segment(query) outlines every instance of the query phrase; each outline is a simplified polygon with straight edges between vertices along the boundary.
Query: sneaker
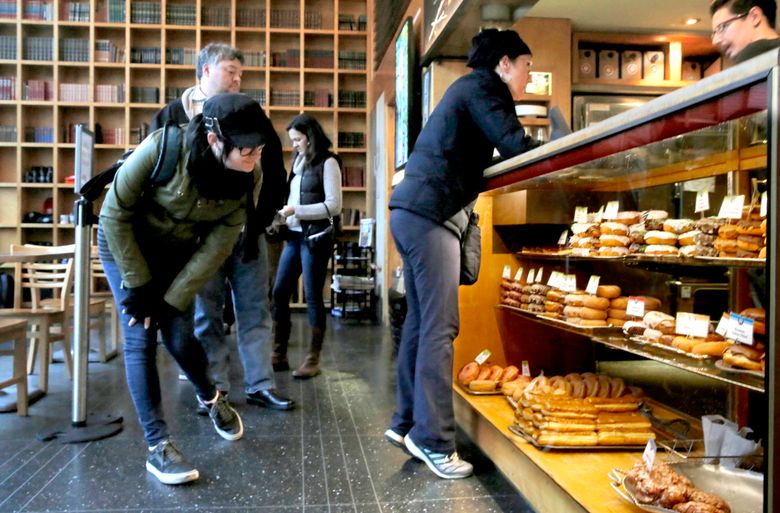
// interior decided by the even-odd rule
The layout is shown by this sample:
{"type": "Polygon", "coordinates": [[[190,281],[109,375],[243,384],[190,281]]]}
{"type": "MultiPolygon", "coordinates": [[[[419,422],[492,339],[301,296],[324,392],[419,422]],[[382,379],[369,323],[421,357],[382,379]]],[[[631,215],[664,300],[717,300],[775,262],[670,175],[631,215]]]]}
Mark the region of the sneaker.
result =
{"type": "Polygon", "coordinates": [[[437,453],[424,448],[418,447],[408,435],[404,439],[405,446],[413,456],[421,460],[438,476],[445,479],[456,479],[465,478],[471,476],[473,472],[473,466],[469,463],[459,458],[456,451],[449,455],[442,453],[437,453]]]}
{"type": "Polygon", "coordinates": [[[384,438],[392,445],[404,451],[406,454],[411,455],[411,454],[404,444],[404,437],[392,429],[387,429],[384,434],[384,438]]]}
{"type": "Polygon", "coordinates": [[[224,395],[217,391],[216,399],[212,402],[207,403],[198,397],[198,401],[209,409],[209,415],[218,434],[226,440],[233,441],[240,439],[243,435],[244,430],[242,421],[236,410],[231,407],[224,395]]]}
{"type": "Polygon", "coordinates": [[[146,462],[146,469],[162,483],[173,485],[193,481],[199,478],[199,474],[198,470],[188,463],[180,452],[173,444],[170,440],[165,440],[157,444],[149,453],[146,462]]]}
{"type": "Polygon", "coordinates": [[[178,376],[178,380],[181,381],[188,381],[188,380],[187,376],[183,373],[179,373],[178,376]]]}
{"type": "MultiPolygon", "coordinates": [[[[196,414],[200,416],[209,416],[210,406],[198,400],[196,408],[196,414]]],[[[228,396],[228,392],[224,392],[220,391],[221,395],[223,395],[227,400],[228,396]]]]}

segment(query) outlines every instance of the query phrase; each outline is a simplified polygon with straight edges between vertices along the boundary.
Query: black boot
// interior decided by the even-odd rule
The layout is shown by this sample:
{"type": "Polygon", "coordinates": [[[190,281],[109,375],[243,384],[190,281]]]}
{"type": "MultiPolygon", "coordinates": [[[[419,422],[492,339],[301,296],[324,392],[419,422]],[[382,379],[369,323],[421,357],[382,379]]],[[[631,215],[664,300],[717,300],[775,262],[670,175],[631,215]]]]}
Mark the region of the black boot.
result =
{"type": "Polygon", "coordinates": [[[320,367],[319,363],[322,346],[325,333],[325,328],[316,326],[312,328],[310,349],[303,362],[299,368],[292,372],[293,376],[300,379],[307,379],[315,376],[320,373],[320,367]]]}
{"type": "Polygon", "coordinates": [[[274,338],[272,356],[271,355],[273,370],[277,372],[290,370],[290,368],[287,356],[287,351],[291,328],[291,323],[274,323],[273,328],[273,334],[274,338]]]}

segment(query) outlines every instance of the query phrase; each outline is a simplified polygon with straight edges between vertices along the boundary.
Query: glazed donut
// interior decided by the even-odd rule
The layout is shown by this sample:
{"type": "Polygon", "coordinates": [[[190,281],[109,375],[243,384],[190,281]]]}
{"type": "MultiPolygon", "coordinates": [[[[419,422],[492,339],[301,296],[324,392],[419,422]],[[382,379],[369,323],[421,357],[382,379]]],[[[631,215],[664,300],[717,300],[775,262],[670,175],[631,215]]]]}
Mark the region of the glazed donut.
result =
{"type": "Polygon", "coordinates": [[[558,302],[552,301],[546,301],[544,307],[545,305],[545,311],[550,312],[559,313],[563,311],[564,309],[564,305],[558,302]]]}
{"type": "Polygon", "coordinates": [[[737,223],[737,233],[740,234],[752,235],[759,236],[765,233],[765,227],[762,232],[761,222],[757,221],[748,221],[742,220],[737,223]]]}
{"type": "Polygon", "coordinates": [[[607,310],[607,314],[609,318],[626,320],[625,319],[627,318],[627,313],[625,309],[620,309],[610,308],[607,310]]]}
{"type": "Polygon", "coordinates": [[[625,391],[625,385],[624,381],[620,378],[610,378],[610,392],[609,396],[613,398],[621,397],[625,391]]]}
{"type": "Polygon", "coordinates": [[[662,256],[679,256],[679,251],[675,245],[671,244],[652,244],[647,246],[644,253],[647,255],[662,256]]]}
{"type": "Polygon", "coordinates": [[[682,257],[691,257],[696,256],[698,246],[694,245],[685,245],[680,248],[678,254],[682,257]]]}
{"type": "Polygon", "coordinates": [[[581,307],[579,311],[579,317],[585,320],[604,320],[607,318],[607,314],[606,310],[599,309],[587,307],[581,307]]]}
{"type": "Polygon", "coordinates": [[[649,245],[668,245],[672,246],[676,245],[677,240],[677,236],[675,233],[663,231],[654,230],[652,231],[648,231],[645,235],[645,242],[649,245]]]}
{"type": "Polygon", "coordinates": [[[602,234],[599,239],[600,245],[602,247],[626,247],[630,244],[630,239],[624,235],[620,235],[602,234]]]}
{"type": "Polygon", "coordinates": [[[701,233],[699,230],[692,230],[687,232],[683,233],[678,236],[678,242],[680,246],[693,245],[695,244],[695,237],[701,233]]]}
{"type": "Polygon", "coordinates": [[[621,293],[620,287],[613,285],[601,285],[597,287],[596,295],[601,298],[614,299],[619,297],[621,293]]]}
{"type": "Polygon", "coordinates": [[[504,383],[515,380],[518,377],[520,373],[519,369],[515,365],[510,365],[504,368],[499,380],[502,383],[504,383]]]}
{"type": "Polygon", "coordinates": [[[663,230],[667,232],[673,233],[678,235],[692,230],[695,226],[693,221],[690,219],[667,219],[663,225],[663,230]]]}
{"type": "Polygon", "coordinates": [[[483,363],[480,367],[479,373],[476,379],[481,381],[483,380],[487,380],[490,375],[491,371],[489,365],[483,363]]]}
{"type": "Polygon", "coordinates": [[[600,226],[602,236],[606,234],[613,235],[628,235],[628,228],[625,224],[617,222],[603,222],[600,226]]]}
{"type": "Polygon", "coordinates": [[[564,304],[572,306],[584,306],[584,299],[589,296],[583,294],[567,294],[564,299],[564,304]]]}
{"type": "Polygon", "coordinates": [[[489,377],[486,379],[493,381],[498,381],[502,375],[504,368],[498,365],[491,365],[489,371],[490,369],[489,377]]]}
{"type": "Polygon", "coordinates": [[[620,319],[608,317],[606,320],[607,325],[610,325],[616,327],[623,327],[626,322],[626,320],[624,319],[620,319]]]}
{"type": "Polygon", "coordinates": [[[724,239],[736,239],[738,234],[736,225],[725,224],[719,227],[718,232],[719,238],[724,239]]]}
{"type": "Polygon", "coordinates": [[[668,212],[661,210],[650,210],[642,213],[642,218],[644,221],[645,225],[648,230],[662,230],[664,221],[668,218],[668,212]]]}
{"type": "Polygon", "coordinates": [[[610,301],[610,309],[623,310],[625,311],[628,305],[628,297],[620,296],[610,301]]]}
{"type": "Polygon", "coordinates": [[[605,246],[599,248],[598,256],[603,257],[620,257],[628,255],[629,251],[627,247],[621,246],[605,246]]]}
{"type": "Polygon", "coordinates": [[[563,310],[563,315],[566,317],[575,317],[579,318],[580,316],[580,310],[584,307],[572,306],[565,306],[563,310]]]}
{"type": "Polygon", "coordinates": [[[598,381],[599,385],[597,393],[597,397],[610,397],[610,388],[611,386],[609,377],[605,375],[598,375],[598,381]]]}
{"type": "Polygon", "coordinates": [[[558,290],[553,289],[549,291],[548,291],[546,295],[547,300],[556,302],[560,303],[563,302],[564,298],[565,298],[566,294],[558,290]]]}
{"type": "Polygon", "coordinates": [[[610,305],[610,300],[605,297],[589,296],[585,296],[582,301],[583,306],[588,308],[600,310],[607,310],[610,305]]]}
{"type": "Polygon", "coordinates": [[[606,319],[602,320],[596,319],[579,319],[579,323],[581,326],[596,327],[604,327],[608,326],[606,319]]]}
{"type": "Polygon", "coordinates": [[[615,221],[627,225],[631,225],[639,223],[641,218],[641,213],[636,211],[622,211],[617,214],[615,221]]]}
{"type": "Polygon", "coordinates": [[[759,236],[745,235],[739,235],[737,239],[737,248],[747,251],[756,252],[760,250],[764,245],[763,238],[759,236]]]}
{"type": "Polygon", "coordinates": [[[585,397],[591,397],[595,396],[598,391],[599,383],[598,379],[592,372],[587,374],[583,374],[583,381],[585,388],[585,397]]]}
{"type": "Polygon", "coordinates": [[[461,370],[458,375],[458,381],[463,385],[468,385],[471,381],[475,380],[479,376],[480,370],[479,365],[475,361],[471,361],[464,366],[461,370]]]}

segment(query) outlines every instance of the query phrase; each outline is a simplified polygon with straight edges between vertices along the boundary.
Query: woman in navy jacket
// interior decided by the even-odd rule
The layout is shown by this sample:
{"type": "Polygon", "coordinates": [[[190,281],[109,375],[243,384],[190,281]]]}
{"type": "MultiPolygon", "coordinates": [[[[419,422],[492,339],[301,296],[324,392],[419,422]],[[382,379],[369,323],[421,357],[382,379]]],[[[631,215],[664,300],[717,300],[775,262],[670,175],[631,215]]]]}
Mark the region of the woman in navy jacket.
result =
{"type": "Polygon", "coordinates": [[[460,267],[460,234],[452,230],[450,220],[476,199],[483,187],[483,170],[491,164],[494,147],[506,159],[536,146],[516,118],[513,98],[523,94],[529,78],[531,51],[515,31],[487,29],[474,36],[467,65],[474,70],[453,83],[434,110],[416,142],[405,169],[405,177],[393,192],[390,201],[392,234],[403,261],[408,310],[398,356],[397,407],[385,436],[390,443],[406,450],[425,463],[439,477],[453,479],[469,477],[473,466],[458,457],[455,447],[455,427],[452,398],[453,341],[459,329],[458,294],[460,267]]]}

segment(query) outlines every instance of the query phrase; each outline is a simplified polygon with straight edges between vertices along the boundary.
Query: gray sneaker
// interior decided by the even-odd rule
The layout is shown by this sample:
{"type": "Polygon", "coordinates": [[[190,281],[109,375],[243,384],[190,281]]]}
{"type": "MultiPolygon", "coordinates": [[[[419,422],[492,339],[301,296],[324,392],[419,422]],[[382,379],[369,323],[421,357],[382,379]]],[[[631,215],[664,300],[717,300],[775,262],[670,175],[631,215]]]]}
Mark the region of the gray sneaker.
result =
{"type": "Polygon", "coordinates": [[[421,460],[438,476],[445,479],[459,479],[471,476],[473,472],[473,466],[469,463],[459,458],[456,451],[450,454],[437,453],[424,448],[418,447],[409,436],[404,436],[404,442],[405,446],[413,456],[421,460]]]}
{"type": "Polygon", "coordinates": [[[240,439],[243,435],[244,430],[242,421],[236,410],[231,407],[224,395],[217,391],[217,398],[213,404],[207,404],[202,399],[198,398],[200,403],[209,408],[209,415],[218,434],[226,440],[233,441],[240,439]]]}
{"type": "Polygon", "coordinates": [[[195,480],[199,478],[199,474],[198,470],[188,463],[180,452],[173,444],[170,440],[165,440],[156,445],[155,448],[149,452],[146,463],[146,469],[162,483],[172,485],[184,483],[195,480]]]}

